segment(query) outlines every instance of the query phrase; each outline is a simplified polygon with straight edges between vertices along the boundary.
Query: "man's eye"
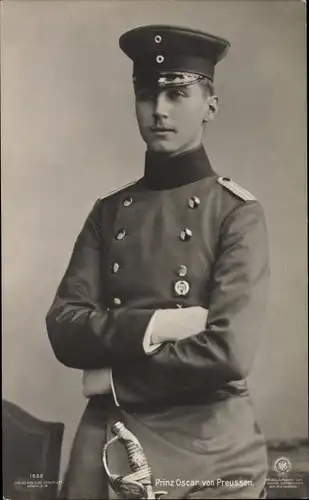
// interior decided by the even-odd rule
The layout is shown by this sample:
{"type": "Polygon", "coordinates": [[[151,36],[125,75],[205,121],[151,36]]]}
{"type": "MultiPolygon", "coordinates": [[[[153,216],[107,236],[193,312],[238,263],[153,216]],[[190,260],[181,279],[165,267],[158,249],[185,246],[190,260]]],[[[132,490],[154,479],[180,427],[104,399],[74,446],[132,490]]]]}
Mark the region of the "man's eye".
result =
{"type": "Polygon", "coordinates": [[[179,99],[181,97],[185,97],[185,95],[183,91],[179,90],[172,90],[169,92],[169,96],[170,98],[176,100],[174,99],[179,99]]]}

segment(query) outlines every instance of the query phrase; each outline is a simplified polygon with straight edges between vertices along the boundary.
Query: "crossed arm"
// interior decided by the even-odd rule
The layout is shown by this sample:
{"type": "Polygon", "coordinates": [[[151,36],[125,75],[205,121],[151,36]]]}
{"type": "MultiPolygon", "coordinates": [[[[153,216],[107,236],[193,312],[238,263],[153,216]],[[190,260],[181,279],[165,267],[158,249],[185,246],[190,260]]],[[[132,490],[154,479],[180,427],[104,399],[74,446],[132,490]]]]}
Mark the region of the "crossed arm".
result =
{"type": "Polygon", "coordinates": [[[143,370],[143,380],[153,380],[159,374],[166,391],[174,389],[176,379],[183,375],[189,388],[211,378],[221,382],[245,378],[250,370],[256,351],[265,310],[269,271],[267,235],[263,213],[258,202],[242,203],[230,213],[222,225],[218,256],[213,272],[210,302],[207,319],[201,327],[201,316],[192,314],[191,308],[170,311],[140,310],[122,307],[108,312],[102,309],[102,280],[100,276],[100,247],[101,235],[99,203],[95,205],[78,237],[67,269],[57,291],[56,296],[46,318],[48,334],[57,359],[67,366],[83,370],[100,369],[106,367],[115,367],[116,373],[120,366],[135,367],[131,371],[133,379],[139,380],[139,369],[143,370]],[[151,320],[152,343],[162,343],[160,348],[147,355],[144,349],[144,337],[151,320]],[[174,320],[170,322],[170,313],[174,315],[174,320]]]}

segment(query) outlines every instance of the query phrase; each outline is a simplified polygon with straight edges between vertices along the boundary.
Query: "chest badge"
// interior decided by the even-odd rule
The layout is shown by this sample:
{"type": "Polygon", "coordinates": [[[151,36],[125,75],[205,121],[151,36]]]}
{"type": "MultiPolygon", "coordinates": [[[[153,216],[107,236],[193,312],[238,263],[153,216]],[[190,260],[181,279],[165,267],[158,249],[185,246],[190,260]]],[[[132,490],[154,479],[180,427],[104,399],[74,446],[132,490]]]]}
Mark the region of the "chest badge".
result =
{"type": "Polygon", "coordinates": [[[187,281],[183,280],[180,280],[175,283],[174,288],[177,295],[178,296],[185,296],[189,293],[190,287],[189,283],[187,281]]]}

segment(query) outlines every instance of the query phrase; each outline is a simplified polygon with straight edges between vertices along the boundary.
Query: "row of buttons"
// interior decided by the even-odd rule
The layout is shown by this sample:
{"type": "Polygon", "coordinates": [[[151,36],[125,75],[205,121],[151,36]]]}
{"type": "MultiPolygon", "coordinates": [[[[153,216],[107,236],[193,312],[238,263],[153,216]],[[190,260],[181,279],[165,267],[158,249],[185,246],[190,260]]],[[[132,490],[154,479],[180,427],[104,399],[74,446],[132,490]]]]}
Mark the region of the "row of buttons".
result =
{"type": "MultiPolygon", "coordinates": [[[[190,289],[190,286],[188,282],[183,280],[180,280],[175,283],[174,287],[176,294],[180,296],[180,295],[184,296],[187,295],[190,289]]],[[[176,272],[178,276],[183,277],[187,275],[187,267],[184,265],[180,265],[176,272]]],[[[112,266],[112,270],[113,274],[115,274],[119,271],[120,267],[119,263],[118,262],[114,262],[112,266]]],[[[118,297],[114,297],[113,300],[113,304],[117,306],[121,305],[121,301],[118,297]]]]}
{"type": "MultiPolygon", "coordinates": [[[[184,265],[180,265],[176,272],[178,276],[183,277],[187,275],[187,267],[184,265]]],[[[114,262],[112,265],[112,273],[115,274],[119,271],[120,267],[120,265],[118,262],[114,262]]]]}
{"type": "MultiPolygon", "coordinates": [[[[188,201],[188,206],[193,209],[197,208],[200,204],[200,199],[196,196],[192,196],[188,201]]],[[[132,204],[133,200],[132,197],[128,197],[123,200],[122,204],[124,207],[128,207],[132,204]]]]}
{"type": "MultiPolygon", "coordinates": [[[[175,283],[174,287],[175,291],[178,296],[183,296],[187,295],[190,289],[190,286],[188,282],[184,280],[180,280],[175,283]]],[[[187,275],[187,267],[184,265],[180,265],[176,272],[178,276],[183,277],[187,275]]],[[[120,266],[118,262],[114,262],[112,266],[112,271],[115,275],[119,270],[120,266]]],[[[120,306],[122,302],[120,298],[114,296],[113,300],[113,304],[116,306],[120,306]]]]}
{"type": "MultiPolygon", "coordinates": [[[[185,296],[189,293],[190,287],[189,283],[187,281],[183,280],[178,280],[174,285],[174,289],[178,297],[179,296],[185,296]]],[[[121,299],[118,297],[114,297],[112,301],[115,306],[120,306],[122,303],[121,299]]],[[[177,307],[182,307],[180,306],[179,306],[177,307]]]]}
{"type": "MultiPolygon", "coordinates": [[[[191,238],[193,234],[191,230],[187,228],[184,228],[180,233],[180,239],[183,241],[189,241],[191,238]]],[[[127,233],[126,229],[120,229],[116,234],[115,238],[118,240],[118,241],[123,239],[127,234],[127,233]]]]}

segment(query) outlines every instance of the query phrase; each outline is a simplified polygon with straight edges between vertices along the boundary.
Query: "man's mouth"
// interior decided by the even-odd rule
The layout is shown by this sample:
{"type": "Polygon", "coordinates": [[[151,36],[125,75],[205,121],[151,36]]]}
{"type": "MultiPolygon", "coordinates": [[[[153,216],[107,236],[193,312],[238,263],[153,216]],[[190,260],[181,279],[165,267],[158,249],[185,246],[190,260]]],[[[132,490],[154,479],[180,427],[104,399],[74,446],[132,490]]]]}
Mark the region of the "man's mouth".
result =
{"type": "Polygon", "coordinates": [[[151,131],[155,133],[160,133],[175,132],[175,129],[167,127],[151,127],[151,131]]]}

